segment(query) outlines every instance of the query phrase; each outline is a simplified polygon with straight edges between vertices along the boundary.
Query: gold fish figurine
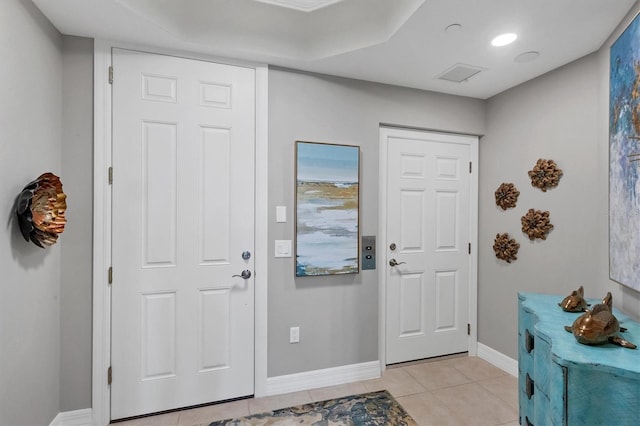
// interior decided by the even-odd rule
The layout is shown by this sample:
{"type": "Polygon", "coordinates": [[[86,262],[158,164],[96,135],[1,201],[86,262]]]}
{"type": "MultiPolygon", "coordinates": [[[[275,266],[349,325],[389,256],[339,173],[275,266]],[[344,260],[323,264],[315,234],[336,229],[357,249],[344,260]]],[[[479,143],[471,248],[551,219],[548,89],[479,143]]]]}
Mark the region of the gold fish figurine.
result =
{"type": "Polygon", "coordinates": [[[584,297],[584,290],[581,285],[577,290],[572,291],[572,293],[566,297],[558,304],[564,311],[569,312],[583,312],[587,311],[588,304],[584,297]]]}
{"type": "Polygon", "coordinates": [[[620,327],[617,319],[612,313],[612,297],[610,292],[608,292],[601,304],[597,304],[590,310],[581,315],[575,320],[571,326],[564,326],[565,330],[572,333],[579,343],[587,345],[598,345],[607,343],[611,343],[625,348],[636,349],[636,345],[626,340],[619,336],[619,332],[623,332],[627,329],[620,327]]]}

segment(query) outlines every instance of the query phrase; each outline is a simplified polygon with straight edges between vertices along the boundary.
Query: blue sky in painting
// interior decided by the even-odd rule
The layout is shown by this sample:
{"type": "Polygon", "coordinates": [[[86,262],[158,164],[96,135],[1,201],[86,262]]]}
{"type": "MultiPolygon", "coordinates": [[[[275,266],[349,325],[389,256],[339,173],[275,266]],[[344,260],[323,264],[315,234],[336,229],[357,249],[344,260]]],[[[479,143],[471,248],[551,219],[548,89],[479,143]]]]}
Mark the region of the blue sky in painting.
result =
{"type": "Polygon", "coordinates": [[[325,144],[297,142],[297,157],[298,179],[304,181],[350,182],[358,182],[358,177],[359,146],[349,146],[325,144]]]}

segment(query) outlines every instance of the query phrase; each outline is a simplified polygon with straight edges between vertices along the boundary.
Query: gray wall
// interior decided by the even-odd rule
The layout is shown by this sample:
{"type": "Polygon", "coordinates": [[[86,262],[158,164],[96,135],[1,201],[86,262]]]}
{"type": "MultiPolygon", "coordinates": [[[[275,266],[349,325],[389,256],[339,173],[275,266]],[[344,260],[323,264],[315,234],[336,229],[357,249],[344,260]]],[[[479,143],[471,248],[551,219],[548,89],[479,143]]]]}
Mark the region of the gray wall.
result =
{"type": "Polygon", "coordinates": [[[517,292],[539,292],[563,295],[583,284],[587,297],[602,298],[609,290],[613,294],[615,306],[636,317],[640,317],[639,294],[608,279],[608,46],[607,42],[600,51],[489,99],[487,103],[487,134],[480,142],[479,239],[479,323],[478,338],[480,342],[517,360],[517,292]],[[545,192],[531,186],[527,173],[539,158],[553,159],[564,172],[558,187],[545,192]],[[520,218],[530,208],[548,211],[554,228],[545,241],[531,242],[521,230],[520,218]],[[495,234],[507,232],[521,244],[517,261],[508,264],[495,258],[492,247],[495,234]],[[494,192],[502,182],[513,182],[520,191],[517,208],[502,212],[495,204],[494,192]]]}
{"type": "Polygon", "coordinates": [[[29,0],[3,0],[0,13],[0,108],[0,202],[2,208],[0,232],[0,263],[2,295],[0,301],[0,425],[41,425],[50,423],[59,412],[60,390],[60,243],[44,250],[24,241],[17,228],[13,208],[15,198],[25,184],[47,171],[61,175],[61,58],[62,40],[58,33],[29,0]]]}
{"type": "Polygon", "coordinates": [[[68,222],[62,240],[61,253],[60,326],[61,332],[60,394],[60,411],[65,412],[91,407],[92,303],[92,216],[93,189],[92,185],[93,165],[93,39],[63,36],[62,75],[62,164],[64,188],[68,198],[68,208],[66,214],[68,222]]]}
{"type": "MultiPolygon", "coordinates": [[[[484,101],[406,89],[371,83],[280,69],[269,69],[269,241],[294,238],[294,145],[297,140],[359,145],[361,149],[361,235],[377,235],[379,124],[383,123],[482,135],[485,131],[484,101]],[[288,207],[288,223],[275,223],[275,208],[278,204],[288,207]]],[[[273,258],[273,248],[270,247],[268,306],[268,377],[378,360],[378,288],[377,271],[363,271],[358,275],[334,277],[307,277],[295,279],[293,258],[273,258]],[[290,326],[300,326],[300,344],[288,344],[290,326]]]]}

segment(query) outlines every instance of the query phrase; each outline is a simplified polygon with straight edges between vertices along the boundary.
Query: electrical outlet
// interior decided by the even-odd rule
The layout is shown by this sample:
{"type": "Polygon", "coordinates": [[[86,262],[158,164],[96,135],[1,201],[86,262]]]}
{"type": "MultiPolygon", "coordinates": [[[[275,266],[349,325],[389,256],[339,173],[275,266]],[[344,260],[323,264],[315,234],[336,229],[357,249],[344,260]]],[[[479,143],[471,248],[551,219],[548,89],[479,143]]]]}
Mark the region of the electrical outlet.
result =
{"type": "Polygon", "coordinates": [[[290,343],[299,343],[300,339],[300,332],[299,327],[291,327],[290,330],[290,343]]]}

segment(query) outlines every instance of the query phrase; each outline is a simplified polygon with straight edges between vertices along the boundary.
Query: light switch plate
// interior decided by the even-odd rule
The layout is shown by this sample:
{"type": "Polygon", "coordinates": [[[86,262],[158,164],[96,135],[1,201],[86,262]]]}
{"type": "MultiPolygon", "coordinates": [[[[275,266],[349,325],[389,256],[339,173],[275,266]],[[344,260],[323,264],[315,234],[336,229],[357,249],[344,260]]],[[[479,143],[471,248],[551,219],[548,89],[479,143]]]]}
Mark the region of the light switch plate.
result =
{"type": "Polygon", "coordinates": [[[290,240],[275,240],[275,256],[276,258],[281,257],[292,257],[291,250],[292,245],[292,241],[290,240]]]}
{"type": "Polygon", "coordinates": [[[287,220],[286,206],[276,206],[276,222],[279,223],[285,223],[287,220]]]}

